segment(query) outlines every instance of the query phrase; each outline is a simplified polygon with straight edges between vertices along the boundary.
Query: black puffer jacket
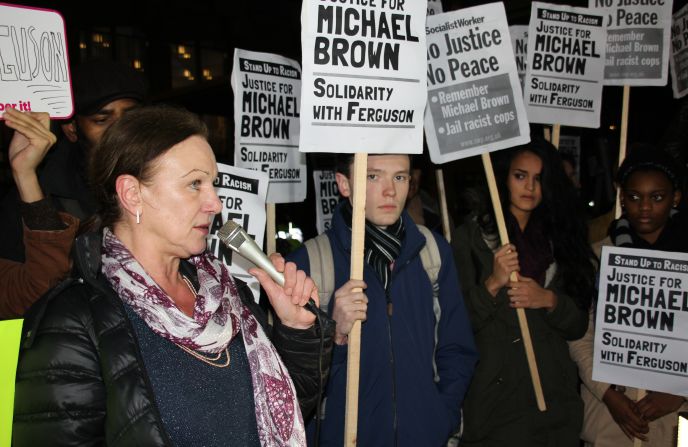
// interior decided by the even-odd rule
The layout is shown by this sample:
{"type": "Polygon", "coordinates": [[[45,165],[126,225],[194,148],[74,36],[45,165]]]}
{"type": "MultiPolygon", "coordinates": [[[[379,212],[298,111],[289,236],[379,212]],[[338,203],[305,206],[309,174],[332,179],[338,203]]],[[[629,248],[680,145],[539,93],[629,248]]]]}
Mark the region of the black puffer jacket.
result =
{"type": "MultiPolygon", "coordinates": [[[[36,304],[29,313],[25,322],[17,374],[13,439],[14,446],[79,445],[163,446],[171,444],[162,424],[132,326],[121,301],[100,272],[100,236],[88,235],[77,240],[76,268],[81,278],[68,280],[36,304]]],[[[254,313],[276,346],[294,382],[302,411],[305,417],[313,410],[318,398],[318,365],[321,360],[324,384],[327,380],[334,325],[325,315],[321,316],[325,336],[323,353],[319,353],[320,328],[317,324],[309,330],[294,330],[278,323],[269,328],[262,312],[255,303],[250,289],[244,284],[238,284],[242,300],[254,313]]],[[[194,276],[193,266],[182,261],[181,268],[183,274],[194,276]]]]}

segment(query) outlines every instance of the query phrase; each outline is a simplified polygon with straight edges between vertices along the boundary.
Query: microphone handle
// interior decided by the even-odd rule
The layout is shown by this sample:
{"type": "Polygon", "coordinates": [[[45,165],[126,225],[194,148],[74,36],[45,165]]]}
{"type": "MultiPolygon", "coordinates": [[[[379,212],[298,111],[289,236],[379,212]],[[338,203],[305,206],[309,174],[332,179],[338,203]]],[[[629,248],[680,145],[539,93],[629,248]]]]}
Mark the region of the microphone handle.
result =
{"type": "MultiPolygon", "coordinates": [[[[249,238],[241,245],[239,253],[247,259],[254,263],[258,267],[265,271],[276,283],[283,287],[285,283],[284,275],[276,270],[274,266],[266,255],[265,255],[252,238],[249,238]]],[[[308,302],[303,307],[305,308],[317,316],[317,306],[311,297],[308,302]]]]}

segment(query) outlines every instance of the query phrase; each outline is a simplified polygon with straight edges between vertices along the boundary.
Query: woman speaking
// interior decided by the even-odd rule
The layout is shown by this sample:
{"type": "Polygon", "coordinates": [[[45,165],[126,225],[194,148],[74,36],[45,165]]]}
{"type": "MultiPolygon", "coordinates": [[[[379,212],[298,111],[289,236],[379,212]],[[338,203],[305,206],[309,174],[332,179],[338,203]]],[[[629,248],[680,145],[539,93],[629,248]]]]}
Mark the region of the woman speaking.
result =
{"type": "Polygon", "coordinates": [[[326,366],[331,346],[332,325],[324,316],[321,328],[313,315],[302,307],[311,297],[317,301],[317,292],[311,279],[278,256],[271,257],[275,267],[285,275],[285,286],[279,286],[258,268],[250,271],[260,282],[278,316],[273,327],[268,327],[247,286],[232,278],[223,264],[205,250],[211,220],[222,208],[213,186],[218,170],[204,124],[192,113],[168,107],[150,107],[132,110],[108,130],[90,162],[91,178],[101,205],[101,230],[84,236],[77,240],[75,263],[79,279],[63,285],[31,311],[18,365],[13,440],[13,445],[145,445],[264,446],[305,445],[302,411],[307,413],[318,400],[319,364],[326,366]],[[319,350],[323,334],[325,349],[319,350]]]}

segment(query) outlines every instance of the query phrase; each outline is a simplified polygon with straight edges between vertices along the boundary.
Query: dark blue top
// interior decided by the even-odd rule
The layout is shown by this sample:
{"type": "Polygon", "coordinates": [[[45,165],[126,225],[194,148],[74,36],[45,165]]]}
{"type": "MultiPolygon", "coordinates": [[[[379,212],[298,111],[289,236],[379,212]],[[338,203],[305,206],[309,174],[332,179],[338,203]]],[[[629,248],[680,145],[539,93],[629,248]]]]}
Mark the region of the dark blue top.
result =
{"type": "MultiPolygon", "coordinates": [[[[261,446],[258,436],[250,368],[241,333],[236,336],[229,345],[230,365],[224,369],[209,365],[194,357],[171,342],[154,333],[132,308],[125,304],[125,308],[134,328],[145,367],[149,377],[164,427],[176,446],[261,446]]],[[[226,360],[224,352],[219,360],[226,360]]]]}
{"type": "MultiPolygon", "coordinates": [[[[359,446],[393,447],[441,446],[459,425],[459,411],[478,357],[450,246],[440,235],[434,235],[442,261],[438,279],[441,315],[438,328],[438,341],[435,345],[435,314],[433,308],[433,286],[422,263],[420,252],[427,241],[405,211],[403,215],[406,230],[399,255],[394,263],[388,294],[373,268],[365,262],[363,270],[363,279],[367,285],[365,292],[368,299],[367,318],[361,326],[360,371],[357,437],[359,446]],[[435,384],[432,361],[434,355],[440,380],[435,384]],[[393,302],[393,315],[388,316],[387,297],[393,302]]],[[[330,374],[325,393],[327,399],[320,434],[320,446],[342,446],[344,437],[348,345],[334,345],[330,374]]],[[[332,250],[336,290],[350,279],[351,231],[343,217],[340,204],[333,215],[331,226],[327,233],[332,250]]],[[[287,259],[295,262],[300,269],[310,272],[310,262],[306,248],[290,253],[287,259]]],[[[329,301],[331,313],[334,300],[329,301]]]]}

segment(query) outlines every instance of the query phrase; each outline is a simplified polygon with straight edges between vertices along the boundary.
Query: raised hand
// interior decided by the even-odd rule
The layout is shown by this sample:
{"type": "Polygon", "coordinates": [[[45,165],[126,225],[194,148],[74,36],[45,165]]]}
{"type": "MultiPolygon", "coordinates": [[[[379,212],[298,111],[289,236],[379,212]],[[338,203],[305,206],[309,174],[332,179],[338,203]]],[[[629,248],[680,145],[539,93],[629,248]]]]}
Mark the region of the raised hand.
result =
{"type": "Polygon", "coordinates": [[[42,199],[43,195],[37,179],[36,169],[44,158],[47,152],[57,140],[56,136],[50,131],[50,119],[48,113],[28,112],[20,112],[11,108],[6,110],[3,115],[6,125],[15,131],[9,146],[8,154],[13,176],[19,192],[21,200],[25,202],[34,202],[42,199]]]}
{"type": "Polygon", "coordinates": [[[261,286],[265,291],[272,306],[280,320],[286,326],[297,329],[306,329],[312,326],[315,320],[315,315],[303,307],[312,298],[317,305],[319,301],[316,285],[312,279],[306,275],[304,271],[297,269],[294,263],[285,261],[281,255],[274,253],[269,256],[277,271],[284,274],[285,282],[283,287],[273,281],[266,272],[258,268],[249,268],[249,273],[258,279],[261,286]]]}
{"type": "Polygon", "coordinates": [[[635,403],[622,393],[610,387],[605,393],[603,397],[603,401],[606,405],[614,420],[623,432],[629,439],[638,438],[644,441],[648,440],[645,435],[649,430],[648,422],[642,419],[635,403]]]}
{"type": "Polygon", "coordinates": [[[644,398],[637,402],[637,407],[640,414],[646,421],[653,421],[665,415],[677,411],[686,400],[684,397],[661,392],[648,391],[648,392],[644,398]]]}
{"type": "Polygon", "coordinates": [[[367,307],[368,299],[363,291],[367,286],[364,281],[351,279],[335,292],[334,299],[334,307],[332,316],[336,323],[335,339],[335,343],[342,345],[346,344],[348,340],[348,335],[352,328],[355,321],[360,320],[364,321],[367,317],[367,307]]]}
{"type": "Polygon", "coordinates": [[[520,270],[516,248],[513,244],[506,244],[498,249],[494,254],[493,263],[493,268],[492,272],[486,281],[485,285],[488,291],[492,296],[496,296],[499,290],[508,284],[512,272],[520,270]]]}
{"type": "Polygon", "coordinates": [[[545,308],[552,311],[556,306],[557,302],[557,296],[551,290],[541,287],[538,282],[530,278],[519,276],[518,281],[508,283],[509,288],[507,292],[510,302],[511,308],[532,308],[530,309],[545,308]]]}

